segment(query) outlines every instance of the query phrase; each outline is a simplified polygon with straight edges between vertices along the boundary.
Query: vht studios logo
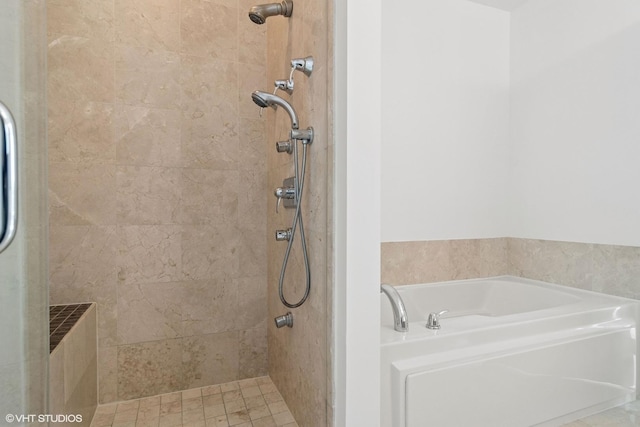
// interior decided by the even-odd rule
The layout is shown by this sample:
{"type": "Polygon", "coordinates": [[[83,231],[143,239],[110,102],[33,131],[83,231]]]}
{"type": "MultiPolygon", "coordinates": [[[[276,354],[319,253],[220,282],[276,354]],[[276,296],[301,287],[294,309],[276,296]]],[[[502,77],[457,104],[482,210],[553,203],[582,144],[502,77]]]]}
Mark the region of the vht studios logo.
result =
{"type": "Polygon", "coordinates": [[[82,422],[82,415],[78,414],[79,415],[70,414],[72,415],[56,414],[8,414],[4,417],[7,423],[31,423],[35,422],[42,423],[48,422],[49,423],[78,423],[82,422]]]}

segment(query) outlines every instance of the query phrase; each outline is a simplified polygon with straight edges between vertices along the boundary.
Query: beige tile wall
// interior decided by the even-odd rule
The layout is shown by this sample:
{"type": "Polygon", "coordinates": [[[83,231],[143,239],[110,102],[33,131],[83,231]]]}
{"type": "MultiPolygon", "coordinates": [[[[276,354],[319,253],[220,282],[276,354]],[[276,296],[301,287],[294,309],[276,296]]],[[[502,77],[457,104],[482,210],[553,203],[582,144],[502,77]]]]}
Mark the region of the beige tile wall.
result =
{"type": "Polygon", "coordinates": [[[629,298],[640,299],[640,247],[595,244],[526,239],[509,239],[509,262],[511,274],[565,285],[629,298]]]}
{"type": "Polygon", "coordinates": [[[398,285],[423,283],[507,274],[508,270],[508,239],[504,238],[488,239],[394,242],[385,242],[381,244],[381,282],[398,285]]]}
{"type": "MultiPolygon", "coordinates": [[[[331,426],[332,420],[327,415],[329,407],[330,362],[328,340],[331,315],[329,294],[331,275],[328,275],[330,259],[328,242],[331,228],[328,215],[330,194],[329,189],[329,148],[331,144],[328,119],[330,98],[330,65],[332,61],[329,42],[330,1],[322,0],[294,1],[293,17],[289,18],[275,17],[267,19],[268,47],[268,83],[262,90],[270,90],[275,79],[288,79],[291,59],[311,55],[316,62],[310,78],[299,72],[295,72],[295,89],[291,97],[281,91],[280,95],[289,100],[298,114],[301,128],[313,126],[316,133],[315,140],[309,148],[309,163],[306,177],[303,202],[303,215],[308,244],[311,268],[312,286],[309,298],[303,306],[292,310],[294,318],[294,328],[276,329],[271,318],[289,311],[280,301],[278,295],[278,280],[286,243],[274,241],[273,230],[290,228],[293,214],[292,210],[281,210],[279,214],[275,213],[276,198],[270,195],[268,201],[268,236],[269,320],[268,334],[269,346],[269,373],[298,423],[305,426],[331,426]]],[[[294,175],[292,156],[275,153],[274,142],[288,139],[291,121],[283,111],[267,111],[268,133],[268,182],[269,192],[282,185],[283,179],[294,175]]],[[[285,281],[285,294],[289,300],[297,301],[304,292],[305,281],[300,245],[295,243],[285,281]]],[[[248,7],[252,4],[241,0],[248,7]]]]}
{"type": "Polygon", "coordinates": [[[431,282],[508,274],[631,298],[640,299],[640,248],[636,247],[514,238],[397,242],[384,242],[381,246],[381,281],[397,285],[431,282]]]}
{"type": "Polygon", "coordinates": [[[246,16],[248,2],[201,0],[48,0],[49,193],[50,199],[50,278],[52,303],[98,302],[100,402],[127,399],[267,374],[266,294],[266,125],[248,96],[253,89],[266,87],[266,29],[252,24],[246,16]]]}

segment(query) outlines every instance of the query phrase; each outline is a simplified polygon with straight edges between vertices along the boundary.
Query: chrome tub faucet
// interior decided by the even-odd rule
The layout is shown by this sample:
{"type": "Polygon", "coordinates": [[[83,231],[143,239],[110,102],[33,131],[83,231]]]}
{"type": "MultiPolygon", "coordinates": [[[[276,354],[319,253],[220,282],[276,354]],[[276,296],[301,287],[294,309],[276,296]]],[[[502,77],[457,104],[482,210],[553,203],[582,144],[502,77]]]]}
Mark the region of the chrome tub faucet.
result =
{"type": "Polygon", "coordinates": [[[408,315],[403,301],[400,295],[393,286],[386,284],[381,284],[381,293],[384,292],[389,299],[393,310],[394,318],[394,329],[399,332],[407,332],[409,327],[408,315]]]}

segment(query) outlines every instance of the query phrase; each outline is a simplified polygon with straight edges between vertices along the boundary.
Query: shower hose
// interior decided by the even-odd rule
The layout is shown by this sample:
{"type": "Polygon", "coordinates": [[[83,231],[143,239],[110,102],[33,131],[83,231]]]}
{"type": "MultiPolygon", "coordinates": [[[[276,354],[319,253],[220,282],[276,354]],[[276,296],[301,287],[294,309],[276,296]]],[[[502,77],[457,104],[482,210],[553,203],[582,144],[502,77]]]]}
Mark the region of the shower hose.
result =
{"type": "Polygon", "coordinates": [[[302,165],[299,167],[298,150],[298,140],[293,139],[293,150],[296,188],[296,198],[297,202],[290,235],[284,257],[279,279],[279,296],[282,303],[289,308],[295,308],[299,307],[305,302],[309,295],[311,284],[311,278],[304,227],[301,208],[307,158],[307,144],[303,143],[302,165]],[[284,283],[285,275],[296,231],[299,227],[300,239],[302,248],[305,270],[306,285],[304,294],[298,302],[292,303],[287,300],[284,294],[284,283]]]}

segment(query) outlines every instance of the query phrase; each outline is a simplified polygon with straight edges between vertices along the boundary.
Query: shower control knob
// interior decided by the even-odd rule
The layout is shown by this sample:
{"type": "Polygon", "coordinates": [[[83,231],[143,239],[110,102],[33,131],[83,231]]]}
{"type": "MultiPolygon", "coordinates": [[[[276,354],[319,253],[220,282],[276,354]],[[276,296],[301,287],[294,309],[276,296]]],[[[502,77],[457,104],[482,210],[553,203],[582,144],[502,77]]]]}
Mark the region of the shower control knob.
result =
{"type": "Polygon", "coordinates": [[[276,213],[279,213],[279,208],[282,200],[285,200],[284,204],[285,208],[296,208],[296,201],[295,203],[296,196],[296,188],[294,184],[295,180],[292,178],[288,178],[283,181],[283,187],[279,187],[275,189],[274,194],[277,198],[276,213]]]}
{"type": "Polygon", "coordinates": [[[291,238],[292,230],[290,227],[289,229],[283,230],[276,230],[275,235],[275,237],[276,241],[289,241],[291,238]]]}
{"type": "Polygon", "coordinates": [[[296,195],[295,192],[295,188],[293,187],[278,187],[274,192],[275,196],[279,198],[292,199],[294,199],[296,195]]]}
{"type": "MultiPolygon", "coordinates": [[[[294,187],[279,187],[273,192],[277,198],[276,213],[279,213],[279,209],[282,199],[289,200],[294,200],[296,196],[296,191],[294,187]]],[[[289,207],[292,203],[295,207],[295,202],[291,203],[285,203],[285,207],[289,207]]]]}

